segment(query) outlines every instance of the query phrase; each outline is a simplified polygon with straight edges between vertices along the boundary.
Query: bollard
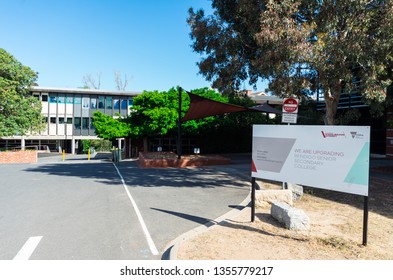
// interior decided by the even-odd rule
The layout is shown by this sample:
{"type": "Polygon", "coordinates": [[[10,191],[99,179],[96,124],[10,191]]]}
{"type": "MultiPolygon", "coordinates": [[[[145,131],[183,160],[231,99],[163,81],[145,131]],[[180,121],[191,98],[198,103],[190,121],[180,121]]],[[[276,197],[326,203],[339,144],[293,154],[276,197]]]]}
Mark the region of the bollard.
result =
{"type": "Polygon", "coordinates": [[[117,161],[117,154],[115,149],[113,149],[112,152],[113,158],[113,162],[116,163],[117,161]]]}
{"type": "Polygon", "coordinates": [[[90,153],[90,147],[88,150],[88,160],[90,160],[90,155],[91,151],[90,153]]]}
{"type": "Polygon", "coordinates": [[[62,161],[66,160],[65,159],[65,150],[63,150],[62,153],[62,161]]]}

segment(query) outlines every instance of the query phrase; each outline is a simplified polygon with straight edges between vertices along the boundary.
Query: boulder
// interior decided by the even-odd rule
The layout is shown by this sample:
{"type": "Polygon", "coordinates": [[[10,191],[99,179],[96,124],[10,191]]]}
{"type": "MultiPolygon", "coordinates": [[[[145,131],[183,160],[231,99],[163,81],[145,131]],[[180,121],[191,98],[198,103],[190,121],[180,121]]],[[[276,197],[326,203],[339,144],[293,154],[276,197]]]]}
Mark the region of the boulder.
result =
{"type": "Polygon", "coordinates": [[[293,207],[285,203],[281,202],[274,202],[271,206],[271,213],[272,217],[282,224],[284,224],[287,229],[294,230],[308,230],[310,226],[310,220],[303,210],[293,207]]]}
{"type": "Polygon", "coordinates": [[[277,189],[272,189],[270,190],[256,190],[256,195],[255,193],[256,201],[256,206],[263,207],[269,206],[274,202],[284,202],[288,204],[289,205],[293,205],[292,191],[288,190],[277,189]]]}
{"type": "Polygon", "coordinates": [[[303,187],[300,185],[295,184],[286,182],[286,188],[292,192],[293,201],[294,200],[300,200],[302,198],[303,194],[303,187]]]}

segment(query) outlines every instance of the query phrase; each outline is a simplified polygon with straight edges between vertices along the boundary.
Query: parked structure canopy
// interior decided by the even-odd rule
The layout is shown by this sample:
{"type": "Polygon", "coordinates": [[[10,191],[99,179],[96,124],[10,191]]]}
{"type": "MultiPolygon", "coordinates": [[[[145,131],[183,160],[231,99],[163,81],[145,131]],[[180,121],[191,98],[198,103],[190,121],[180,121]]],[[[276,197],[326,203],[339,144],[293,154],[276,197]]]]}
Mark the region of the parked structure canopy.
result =
{"type": "Polygon", "coordinates": [[[213,100],[196,95],[186,91],[190,98],[190,105],[189,109],[186,114],[182,119],[183,122],[193,120],[204,118],[210,116],[222,115],[222,114],[238,112],[263,112],[268,113],[281,114],[281,111],[275,109],[267,104],[258,105],[253,107],[247,107],[225,103],[213,100]]]}

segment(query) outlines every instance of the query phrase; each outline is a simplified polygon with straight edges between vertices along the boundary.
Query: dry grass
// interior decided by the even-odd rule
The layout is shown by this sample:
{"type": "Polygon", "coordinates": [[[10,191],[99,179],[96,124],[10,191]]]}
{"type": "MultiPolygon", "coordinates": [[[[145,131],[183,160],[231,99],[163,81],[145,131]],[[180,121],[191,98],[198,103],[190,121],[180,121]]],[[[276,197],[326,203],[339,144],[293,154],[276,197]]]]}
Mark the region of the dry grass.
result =
{"type": "MultiPolygon", "coordinates": [[[[255,223],[250,223],[250,208],[243,210],[241,214],[232,220],[228,220],[211,228],[206,232],[186,242],[180,246],[178,253],[178,259],[254,259],[292,260],[299,259],[317,260],[324,259],[370,259],[384,259],[393,260],[393,193],[389,183],[375,178],[370,181],[368,246],[362,246],[363,222],[363,197],[318,189],[305,190],[305,194],[300,201],[295,202],[295,207],[303,209],[310,218],[311,222],[310,230],[304,231],[291,231],[284,228],[271,217],[269,208],[257,208],[256,213],[256,219],[255,223]]],[[[278,188],[281,186],[264,182],[264,188],[278,188]]]]}

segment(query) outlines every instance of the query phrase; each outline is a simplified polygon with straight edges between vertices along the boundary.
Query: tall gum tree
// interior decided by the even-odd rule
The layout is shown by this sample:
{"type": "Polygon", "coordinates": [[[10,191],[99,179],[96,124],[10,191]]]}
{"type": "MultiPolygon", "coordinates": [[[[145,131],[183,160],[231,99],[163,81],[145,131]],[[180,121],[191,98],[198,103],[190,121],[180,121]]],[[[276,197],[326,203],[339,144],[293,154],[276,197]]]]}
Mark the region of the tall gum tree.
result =
{"type": "Polygon", "coordinates": [[[354,79],[360,82],[360,92],[366,103],[379,105],[385,100],[387,87],[392,84],[393,46],[393,0],[368,1],[362,0],[245,0],[212,0],[213,15],[205,15],[204,11],[190,8],[188,22],[191,28],[192,49],[203,56],[198,64],[201,74],[223,93],[236,92],[246,79],[254,86],[260,79],[269,80],[269,90],[281,97],[294,96],[303,97],[317,88],[323,92],[326,107],[325,124],[334,124],[338,104],[342,93],[352,93],[354,79]]]}

